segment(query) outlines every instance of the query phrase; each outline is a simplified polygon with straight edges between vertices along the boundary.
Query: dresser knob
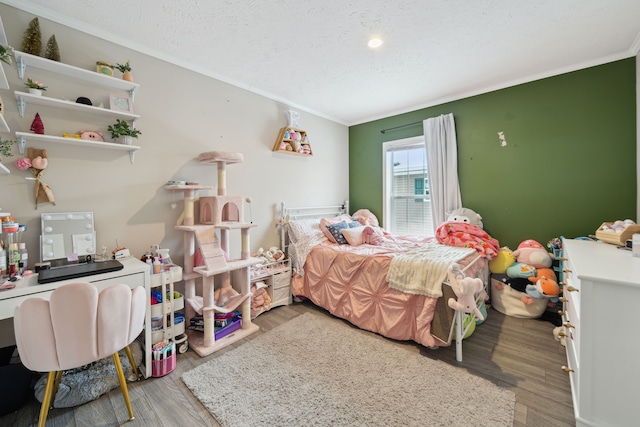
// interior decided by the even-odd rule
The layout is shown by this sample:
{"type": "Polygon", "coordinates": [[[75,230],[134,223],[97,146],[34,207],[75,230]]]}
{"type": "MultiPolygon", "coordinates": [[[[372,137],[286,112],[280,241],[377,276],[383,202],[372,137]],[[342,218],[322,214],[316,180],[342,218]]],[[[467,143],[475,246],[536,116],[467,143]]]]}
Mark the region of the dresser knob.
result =
{"type": "Polygon", "coordinates": [[[565,303],[568,301],[566,298],[562,297],[558,299],[560,300],[558,301],[565,303]]]}
{"type": "Polygon", "coordinates": [[[567,285],[565,282],[561,281],[560,283],[559,281],[559,286],[560,286],[562,287],[567,285]]]}
{"type": "Polygon", "coordinates": [[[561,331],[559,333],[558,331],[558,336],[562,337],[566,337],[569,336],[565,333],[561,331]]]}
{"type": "Polygon", "coordinates": [[[561,369],[565,372],[569,373],[570,372],[574,372],[574,370],[566,366],[562,366],[561,369]]]}
{"type": "Polygon", "coordinates": [[[579,292],[579,289],[569,285],[564,289],[570,292],[579,292]]]}
{"type": "Polygon", "coordinates": [[[561,310],[558,310],[557,314],[558,313],[561,317],[562,316],[565,314],[565,311],[561,310]]]}
{"type": "Polygon", "coordinates": [[[560,261],[567,261],[567,258],[566,257],[562,257],[562,256],[557,259],[560,261]]]}
{"type": "Polygon", "coordinates": [[[569,323],[565,323],[562,325],[566,328],[575,328],[575,326],[569,323]]]}
{"type": "Polygon", "coordinates": [[[568,269],[563,269],[563,273],[570,273],[573,271],[568,269]]]}

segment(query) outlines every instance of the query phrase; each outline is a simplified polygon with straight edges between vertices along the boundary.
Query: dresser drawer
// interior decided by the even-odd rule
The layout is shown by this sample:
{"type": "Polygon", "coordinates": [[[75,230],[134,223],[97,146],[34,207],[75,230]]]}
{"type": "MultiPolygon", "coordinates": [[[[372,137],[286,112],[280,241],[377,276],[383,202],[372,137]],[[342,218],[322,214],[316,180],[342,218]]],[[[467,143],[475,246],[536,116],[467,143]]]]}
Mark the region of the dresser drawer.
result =
{"type": "Polygon", "coordinates": [[[570,346],[572,350],[571,352],[574,356],[574,359],[579,360],[580,338],[580,320],[578,314],[575,309],[575,305],[570,297],[568,297],[564,305],[564,312],[563,319],[564,331],[567,336],[566,339],[567,352],[569,353],[570,346]]]}
{"type": "Polygon", "coordinates": [[[567,260],[563,262],[562,270],[563,274],[563,296],[571,301],[575,306],[575,312],[580,313],[580,292],[581,284],[571,260],[567,260]]]}
{"type": "Polygon", "coordinates": [[[291,304],[291,294],[290,287],[286,286],[287,287],[275,288],[273,290],[273,297],[272,306],[282,305],[286,305],[291,304]]]}

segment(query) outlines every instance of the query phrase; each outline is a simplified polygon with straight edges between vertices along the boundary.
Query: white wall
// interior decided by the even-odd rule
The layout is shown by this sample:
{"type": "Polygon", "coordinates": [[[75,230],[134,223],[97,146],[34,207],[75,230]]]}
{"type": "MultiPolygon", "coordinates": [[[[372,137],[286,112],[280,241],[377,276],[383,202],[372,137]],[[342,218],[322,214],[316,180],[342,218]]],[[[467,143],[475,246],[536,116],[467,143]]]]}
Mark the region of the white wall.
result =
{"type": "MultiPolygon", "coordinates": [[[[55,192],[56,205],[46,204],[34,209],[33,182],[24,179],[28,172],[19,171],[13,163],[18,156],[2,161],[11,171],[10,175],[0,176],[0,208],[12,213],[20,223],[28,224],[27,243],[32,258],[38,257],[39,218],[42,212],[77,211],[94,211],[99,245],[106,244],[110,250],[119,244],[130,248],[134,255],[139,256],[153,243],[170,248],[173,254],[181,253],[181,234],[173,228],[181,210],[181,202],[174,211],[170,205],[175,200],[181,201],[182,194],[166,191],[163,187],[168,180],[181,179],[217,186],[216,166],[199,164],[195,159],[199,153],[216,150],[244,153],[244,163],[227,166],[227,194],[252,197],[252,221],[260,225],[252,230],[252,251],[278,242],[274,226],[276,204],[283,200],[290,204],[335,203],[348,197],[348,130],[345,126],[301,112],[300,126],[309,133],[314,155],[308,158],[271,152],[279,128],[287,124],[286,114],[288,106],[185,69],[40,18],[43,44],[55,33],[64,63],[93,70],[97,59],[119,64],[130,58],[134,78],[141,86],[136,95],[134,111],[141,116],[136,125],[144,133],[134,143],[141,146],[133,166],[122,152],[51,144],[35,147],[48,149],[49,165],[43,178],[55,192]]],[[[40,113],[48,135],[94,128],[90,124],[72,119],[60,120],[60,115],[42,107],[28,106],[24,119],[19,118],[13,90],[25,90],[14,66],[4,65],[12,91],[0,91],[6,105],[5,117],[12,131],[27,131],[36,112],[40,113]]],[[[84,89],[50,75],[28,70],[26,74],[50,87],[45,95],[73,99],[87,93],[95,105],[101,101],[108,105],[108,91],[84,89]]],[[[23,33],[33,15],[0,4],[0,11],[10,45],[19,49],[23,33]]],[[[107,135],[105,125],[101,129],[107,135]]]]}
{"type": "MultiPolygon", "coordinates": [[[[182,264],[182,233],[173,229],[182,207],[182,194],[167,191],[163,187],[168,180],[182,179],[216,187],[217,175],[215,166],[201,164],[195,160],[200,152],[215,151],[241,152],[245,163],[229,165],[227,171],[227,194],[252,197],[252,221],[259,225],[251,230],[251,251],[278,244],[275,222],[278,204],[284,200],[290,205],[335,204],[348,197],[348,130],[345,126],[301,111],[300,126],[309,134],[314,156],[304,157],[271,152],[278,130],[287,124],[286,114],[289,106],[119,45],[80,32],[40,17],[43,46],[54,33],[64,63],[94,71],[97,60],[120,64],[130,58],[134,78],[141,86],[136,94],[134,111],[141,116],[136,125],[144,133],[134,143],[141,146],[132,165],[124,152],[52,144],[34,146],[48,151],[49,163],[43,178],[55,192],[56,204],[45,204],[35,208],[32,181],[24,180],[31,173],[16,169],[14,162],[19,157],[17,147],[12,158],[0,160],[11,170],[11,175],[0,175],[0,209],[15,215],[16,221],[27,225],[26,241],[31,263],[39,258],[40,215],[45,212],[94,211],[98,248],[106,244],[110,251],[118,244],[129,248],[134,256],[139,257],[154,243],[170,249],[173,260],[182,264]],[[179,202],[175,210],[170,207],[173,201],[179,202]]],[[[26,90],[18,77],[16,66],[3,65],[12,90],[0,92],[5,104],[5,117],[13,134],[0,136],[13,138],[14,131],[28,131],[36,111],[41,114],[47,134],[72,133],[88,129],[106,131],[106,125],[97,129],[89,123],[77,121],[73,116],[66,117],[41,107],[28,106],[24,119],[18,116],[14,92],[26,90]]],[[[88,96],[96,104],[103,101],[108,106],[108,91],[90,88],[80,89],[70,81],[28,70],[27,75],[48,85],[47,95],[75,100],[79,96],[88,96]]],[[[24,31],[34,15],[0,4],[0,13],[10,45],[19,50],[24,31]]],[[[239,252],[239,232],[237,242],[231,234],[232,256],[239,252]]],[[[201,194],[216,195],[215,190],[201,194]]],[[[250,221],[247,209],[245,221],[250,221]]]]}

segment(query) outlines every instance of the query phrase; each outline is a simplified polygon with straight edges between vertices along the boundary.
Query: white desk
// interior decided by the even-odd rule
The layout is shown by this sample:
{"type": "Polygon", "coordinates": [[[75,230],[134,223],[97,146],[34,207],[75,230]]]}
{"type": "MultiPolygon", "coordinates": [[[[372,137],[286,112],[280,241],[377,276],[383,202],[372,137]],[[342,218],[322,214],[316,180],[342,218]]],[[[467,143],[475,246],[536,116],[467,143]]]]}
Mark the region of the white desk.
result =
{"type": "MultiPolygon", "coordinates": [[[[14,313],[15,307],[28,298],[37,297],[48,299],[53,291],[62,285],[77,282],[89,282],[95,284],[99,291],[114,284],[124,283],[132,288],[139,286],[145,286],[147,306],[150,300],[150,273],[148,265],[135,258],[128,258],[119,261],[125,266],[122,270],[44,284],[38,284],[36,274],[18,280],[15,289],[0,291],[0,320],[12,318],[14,313]]],[[[151,377],[151,354],[150,347],[151,343],[150,310],[147,309],[145,317],[143,374],[147,377],[151,377]]]]}

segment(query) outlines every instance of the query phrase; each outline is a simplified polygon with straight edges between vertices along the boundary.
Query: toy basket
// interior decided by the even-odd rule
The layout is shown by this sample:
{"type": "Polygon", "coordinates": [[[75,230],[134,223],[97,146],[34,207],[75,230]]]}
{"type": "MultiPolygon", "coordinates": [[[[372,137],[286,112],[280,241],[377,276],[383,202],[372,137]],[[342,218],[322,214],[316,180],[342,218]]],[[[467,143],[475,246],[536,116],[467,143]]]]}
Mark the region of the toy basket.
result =
{"type": "Polygon", "coordinates": [[[613,222],[605,222],[597,229],[595,234],[598,239],[608,243],[620,246],[625,246],[627,240],[632,239],[633,234],[640,233],[640,225],[630,225],[625,228],[620,234],[612,230],[602,230],[602,226],[612,226],[613,222]]]}

